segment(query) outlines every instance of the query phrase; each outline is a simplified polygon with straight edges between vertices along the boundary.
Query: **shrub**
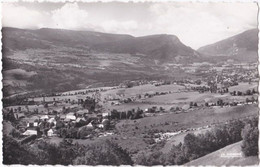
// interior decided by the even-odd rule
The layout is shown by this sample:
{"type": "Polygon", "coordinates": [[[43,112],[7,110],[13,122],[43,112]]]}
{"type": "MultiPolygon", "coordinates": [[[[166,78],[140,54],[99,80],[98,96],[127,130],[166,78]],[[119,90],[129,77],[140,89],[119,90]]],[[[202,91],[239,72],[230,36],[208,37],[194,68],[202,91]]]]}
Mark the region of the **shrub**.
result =
{"type": "Polygon", "coordinates": [[[79,156],[73,161],[73,165],[132,165],[133,163],[128,153],[116,144],[108,140],[104,141],[106,142],[98,143],[96,143],[88,146],[87,150],[83,156],[79,156]]]}
{"type": "Polygon", "coordinates": [[[258,155],[258,144],[259,132],[257,126],[254,127],[249,124],[248,123],[242,131],[242,136],[243,140],[241,148],[245,156],[254,156],[258,155]]]}

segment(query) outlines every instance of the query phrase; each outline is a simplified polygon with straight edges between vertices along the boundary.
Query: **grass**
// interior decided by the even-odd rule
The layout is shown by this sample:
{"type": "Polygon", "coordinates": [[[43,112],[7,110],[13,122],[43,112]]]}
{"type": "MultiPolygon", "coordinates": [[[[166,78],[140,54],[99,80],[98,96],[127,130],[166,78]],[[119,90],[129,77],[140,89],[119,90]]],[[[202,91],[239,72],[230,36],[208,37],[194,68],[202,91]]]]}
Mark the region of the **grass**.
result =
{"type": "MultiPolygon", "coordinates": [[[[146,117],[141,119],[135,120],[122,120],[116,124],[117,134],[124,137],[124,139],[119,138],[118,143],[125,148],[132,150],[141,150],[144,148],[148,147],[148,144],[143,143],[143,136],[147,134],[151,130],[157,130],[166,132],[167,131],[171,132],[178,131],[182,129],[193,128],[197,128],[208,125],[213,124],[220,124],[225,122],[229,120],[243,118],[247,116],[254,115],[258,115],[258,109],[256,105],[247,105],[245,106],[241,106],[221,108],[202,108],[194,110],[191,110],[187,113],[181,113],[177,114],[171,113],[159,115],[152,117],[146,117]],[[131,143],[133,140],[140,144],[136,144],[133,149],[131,143]]],[[[182,141],[186,133],[182,133],[171,140],[164,146],[168,148],[162,148],[163,153],[169,151],[172,145],[182,141]]],[[[196,130],[195,133],[199,133],[196,130]]],[[[202,131],[199,132],[202,133],[202,131]]]]}
{"type": "Polygon", "coordinates": [[[238,91],[245,92],[249,89],[252,90],[253,89],[257,90],[258,84],[259,83],[253,82],[251,84],[247,83],[239,83],[239,85],[233,86],[229,88],[229,92],[238,91]]]}
{"type": "Polygon", "coordinates": [[[202,94],[198,92],[180,92],[178,93],[174,93],[161,96],[155,96],[151,98],[146,99],[145,101],[148,102],[165,103],[188,103],[192,101],[194,102],[197,101],[204,101],[202,100],[206,98],[210,98],[214,97],[214,96],[208,93],[204,93],[202,94]]]}
{"type": "Polygon", "coordinates": [[[243,157],[245,156],[235,157],[226,157],[229,155],[234,154],[238,155],[242,155],[241,147],[241,143],[243,142],[239,142],[232,144],[225,147],[221,149],[209,154],[185,164],[185,166],[193,166],[204,165],[222,166],[222,165],[229,166],[233,165],[238,166],[243,166],[256,165],[260,162],[259,161],[257,156],[243,157]]]}

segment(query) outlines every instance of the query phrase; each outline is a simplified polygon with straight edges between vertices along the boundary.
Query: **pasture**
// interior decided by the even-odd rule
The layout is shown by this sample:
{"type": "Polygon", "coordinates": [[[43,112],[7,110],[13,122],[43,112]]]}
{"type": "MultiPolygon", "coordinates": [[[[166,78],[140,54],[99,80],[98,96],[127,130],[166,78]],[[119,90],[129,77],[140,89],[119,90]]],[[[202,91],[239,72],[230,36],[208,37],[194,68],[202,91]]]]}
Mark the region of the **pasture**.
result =
{"type": "MultiPolygon", "coordinates": [[[[124,144],[127,143],[134,139],[139,141],[139,143],[142,142],[143,136],[147,134],[152,130],[157,130],[161,132],[176,132],[180,130],[184,130],[190,128],[198,128],[209,125],[213,126],[217,124],[222,124],[229,120],[236,119],[244,118],[250,116],[258,114],[258,109],[257,105],[246,105],[244,106],[226,107],[220,108],[222,107],[212,108],[199,108],[190,110],[186,114],[185,112],[177,114],[173,113],[168,113],[151,117],[146,117],[141,119],[135,120],[120,120],[120,122],[116,124],[116,131],[120,136],[124,136],[125,138],[118,141],[119,144],[122,140],[124,144]]],[[[163,148],[162,151],[165,152],[169,151],[170,146],[179,142],[183,141],[184,135],[185,137],[186,132],[179,134],[172,138],[166,145],[167,148],[163,148]]],[[[203,133],[210,129],[201,129],[203,130],[192,131],[190,132],[199,133],[203,133]]]]}
{"type": "Polygon", "coordinates": [[[239,85],[233,86],[229,88],[229,92],[238,91],[245,92],[249,89],[251,90],[253,89],[258,90],[258,83],[256,82],[252,82],[251,84],[247,83],[239,83],[239,85]]]}

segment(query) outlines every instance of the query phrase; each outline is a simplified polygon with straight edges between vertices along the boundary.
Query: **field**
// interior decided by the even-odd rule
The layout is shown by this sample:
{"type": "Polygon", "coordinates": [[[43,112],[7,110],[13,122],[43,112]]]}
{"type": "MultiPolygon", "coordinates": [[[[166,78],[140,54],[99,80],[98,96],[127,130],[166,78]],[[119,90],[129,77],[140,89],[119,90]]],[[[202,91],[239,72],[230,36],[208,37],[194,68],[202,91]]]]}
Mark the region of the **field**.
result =
{"type": "Polygon", "coordinates": [[[221,149],[209,154],[185,164],[185,166],[196,166],[200,165],[204,166],[208,165],[217,166],[223,166],[221,165],[230,166],[241,166],[258,165],[259,163],[258,157],[256,156],[244,157],[242,154],[241,147],[241,143],[243,142],[238,142],[233,144],[232,144],[225,147],[221,149]],[[232,158],[232,155],[236,155],[234,156],[232,158]]]}
{"type": "MultiPolygon", "coordinates": [[[[168,152],[173,144],[178,144],[179,142],[183,142],[183,139],[187,133],[204,133],[212,127],[200,129],[208,125],[213,126],[217,124],[222,124],[229,120],[242,118],[253,115],[257,115],[258,109],[256,105],[245,105],[247,106],[242,106],[218,108],[206,108],[192,109],[185,113],[173,114],[175,113],[169,113],[161,114],[136,120],[121,120],[117,122],[115,130],[110,130],[113,135],[98,137],[94,138],[94,140],[88,139],[75,139],[72,141],[82,144],[86,145],[99,140],[111,139],[117,143],[123,148],[128,150],[130,154],[134,156],[138,151],[143,150],[149,149],[153,146],[149,144],[149,138],[144,137],[150,132],[155,130],[159,132],[176,132],[181,130],[190,129],[194,129],[187,132],[183,131],[183,132],[169,139],[161,150],[164,153],[168,152]]],[[[48,139],[49,141],[57,144],[62,141],[62,138],[53,137],[48,139]]]]}
{"type": "MultiPolygon", "coordinates": [[[[138,107],[142,109],[150,108],[154,106],[164,108],[166,112],[151,114],[145,113],[146,117],[135,120],[117,120],[114,128],[107,131],[113,135],[101,136],[97,135],[92,139],[73,139],[73,142],[85,145],[90,144],[94,142],[101,141],[108,139],[112,140],[128,151],[132,158],[135,158],[138,152],[142,150],[148,151],[154,149],[155,143],[155,138],[150,136],[153,134],[158,133],[163,134],[167,132],[177,132],[178,134],[172,137],[168,138],[164,145],[161,145],[159,149],[164,153],[168,153],[172,147],[172,145],[183,141],[186,134],[191,133],[203,133],[209,130],[216,125],[225,123],[230,120],[238,119],[258,115],[258,109],[256,104],[236,106],[231,107],[227,106],[222,107],[218,106],[211,107],[199,106],[208,102],[216,102],[219,98],[226,102],[237,101],[245,102],[246,97],[251,98],[251,96],[232,96],[228,93],[222,95],[218,93],[211,93],[209,92],[201,93],[193,91],[189,91],[183,86],[174,84],[168,85],[155,86],[151,84],[144,84],[146,85],[135,86],[131,88],[107,87],[100,87],[95,89],[102,89],[105,91],[100,91],[100,95],[101,103],[105,109],[105,112],[115,109],[119,111],[126,111],[130,109],[137,109],[138,107]],[[121,103],[117,105],[110,104],[126,98],[131,98],[136,99],[131,102],[125,103],[121,103]],[[171,107],[175,107],[177,106],[182,107],[184,110],[178,113],[174,113],[169,111],[171,107]],[[198,107],[190,108],[189,106],[190,102],[194,102],[198,103],[198,107]],[[155,94],[158,92],[157,94],[149,98],[144,98],[144,94],[155,94]],[[164,95],[157,95],[163,92],[168,92],[164,95]],[[138,94],[142,96],[141,98],[137,98],[138,94]],[[113,100],[106,100],[110,98],[113,100]]],[[[38,119],[41,116],[49,111],[55,110],[61,113],[62,107],[78,108],[78,109],[82,108],[81,105],[66,103],[65,101],[69,99],[76,102],[80,99],[83,99],[87,96],[92,96],[93,93],[88,93],[84,95],[78,94],[81,92],[85,92],[96,88],[86,88],[88,89],[76,90],[62,93],[62,95],[58,96],[45,97],[45,101],[52,102],[55,100],[60,102],[54,105],[53,103],[49,103],[48,108],[44,108],[43,104],[37,105],[28,105],[28,109],[26,106],[12,106],[7,108],[16,108],[21,107],[22,112],[18,112],[18,116],[22,116],[27,109],[34,112],[34,109],[38,109],[39,113],[38,115],[33,115],[23,118],[22,122],[38,119]]],[[[59,144],[62,140],[62,138],[54,137],[44,139],[52,143],[59,144]]],[[[34,101],[41,102],[43,101],[43,97],[38,97],[33,99],[34,101]]],[[[239,86],[234,87],[230,87],[233,89],[239,89],[239,86]]],[[[246,83],[242,86],[246,87],[246,83]]]]}
{"type": "Polygon", "coordinates": [[[258,83],[254,82],[250,83],[252,84],[246,83],[239,83],[239,85],[233,86],[229,88],[229,92],[236,91],[246,92],[246,90],[250,89],[250,90],[254,89],[257,90],[258,88],[258,83]]]}
{"type": "Polygon", "coordinates": [[[200,134],[206,133],[206,132],[211,130],[211,128],[206,128],[204,129],[199,129],[187,132],[184,132],[180,134],[178,134],[168,140],[165,144],[161,151],[164,153],[168,153],[172,147],[174,145],[178,145],[181,141],[183,144],[184,138],[188,133],[194,133],[195,135],[200,134]]]}
{"type": "MultiPolygon", "coordinates": [[[[198,128],[209,125],[222,124],[229,120],[243,118],[249,116],[258,114],[258,109],[256,105],[248,105],[246,106],[242,106],[219,108],[203,108],[195,110],[191,110],[186,113],[181,113],[177,114],[171,113],[164,114],[151,117],[146,117],[142,119],[136,120],[123,120],[119,122],[116,126],[117,134],[125,137],[119,137],[117,142],[124,148],[131,150],[140,150],[147,147],[143,145],[144,137],[150,130],[156,130],[164,132],[175,132],[180,130],[184,130],[188,128],[198,128]],[[133,141],[138,142],[134,146],[131,144],[133,141]]],[[[171,145],[178,143],[175,141],[183,141],[184,136],[188,133],[185,132],[175,136],[178,138],[173,137],[166,145],[167,148],[162,148],[162,151],[165,152],[169,151],[171,145]]],[[[198,131],[189,131],[191,132],[198,133],[198,131]]],[[[200,130],[199,133],[203,133],[200,130]]]]}

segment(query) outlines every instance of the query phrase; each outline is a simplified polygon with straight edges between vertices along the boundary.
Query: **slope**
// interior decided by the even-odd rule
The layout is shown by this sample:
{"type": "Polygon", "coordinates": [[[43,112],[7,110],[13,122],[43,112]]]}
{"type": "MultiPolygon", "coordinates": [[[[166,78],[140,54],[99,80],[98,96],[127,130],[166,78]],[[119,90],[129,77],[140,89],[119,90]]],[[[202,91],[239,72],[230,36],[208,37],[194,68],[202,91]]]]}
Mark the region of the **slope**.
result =
{"type": "Polygon", "coordinates": [[[201,165],[206,166],[204,165],[221,166],[223,165],[228,166],[234,165],[239,166],[243,166],[256,165],[260,162],[259,161],[257,156],[244,157],[242,154],[241,149],[241,145],[242,141],[235,143],[227,146],[221,149],[209,154],[185,164],[185,166],[196,166],[201,165]]]}
{"type": "Polygon", "coordinates": [[[228,58],[226,59],[232,59],[240,61],[257,61],[258,43],[258,29],[253,29],[249,30],[231,37],[209,45],[201,47],[197,51],[206,56],[213,57],[219,56],[223,57],[223,56],[228,58]]]}

